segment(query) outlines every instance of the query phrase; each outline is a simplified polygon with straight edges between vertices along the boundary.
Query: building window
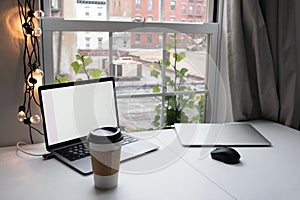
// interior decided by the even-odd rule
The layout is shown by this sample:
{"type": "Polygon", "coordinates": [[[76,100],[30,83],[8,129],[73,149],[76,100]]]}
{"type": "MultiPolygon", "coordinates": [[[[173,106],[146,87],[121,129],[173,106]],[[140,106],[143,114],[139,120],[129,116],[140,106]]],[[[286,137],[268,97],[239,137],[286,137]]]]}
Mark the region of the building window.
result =
{"type": "Polygon", "coordinates": [[[189,15],[193,15],[193,11],[194,7],[193,5],[189,5],[189,15]]]}
{"type": "Polygon", "coordinates": [[[153,1],[152,0],[148,0],[148,10],[152,10],[153,8],[153,1]]]}
{"type": "Polygon", "coordinates": [[[148,44],[152,44],[152,34],[147,34],[147,42],[148,44]]]}
{"type": "Polygon", "coordinates": [[[197,5],[197,15],[201,16],[201,5],[197,5]]]}
{"type": "Polygon", "coordinates": [[[98,40],[98,49],[101,49],[103,47],[103,43],[102,42],[103,38],[99,37],[98,40]]]}
{"type": "Polygon", "coordinates": [[[175,22],[176,18],[175,16],[171,16],[170,19],[171,22],[175,22]]]}
{"type": "Polygon", "coordinates": [[[123,47],[126,48],[127,46],[127,41],[124,40],[123,43],[123,47]]]}
{"type": "Polygon", "coordinates": [[[153,21],[153,16],[151,15],[149,16],[148,17],[147,21],[153,21]]]}
{"type": "Polygon", "coordinates": [[[141,0],[136,0],[136,9],[141,9],[141,0]]]}
{"type": "Polygon", "coordinates": [[[141,34],[137,33],[136,35],[135,33],[135,44],[140,44],[141,40],[141,34]]]}
{"type": "Polygon", "coordinates": [[[186,4],[184,2],[182,5],[182,13],[185,14],[186,12],[186,4]]]}
{"type": "Polygon", "coordinates": [[[103,9],[102,7],[97,7],[97,15],[98,17],[102,17],[103,13],[102,15],[103,9]]]}
{"type": "Polygon", "coordinates": [[[176,1],[175,0],[171,0],[170,4],[172,5],[170,5],[171,7],[170,6],[171,11],[175,11],[176,9],[176,1]]]}
{"type": "Polygon", "coordinates": [[[88,50],[91,46],[90,43],[91,37],[85,37],[85,46],[88,50]]]}

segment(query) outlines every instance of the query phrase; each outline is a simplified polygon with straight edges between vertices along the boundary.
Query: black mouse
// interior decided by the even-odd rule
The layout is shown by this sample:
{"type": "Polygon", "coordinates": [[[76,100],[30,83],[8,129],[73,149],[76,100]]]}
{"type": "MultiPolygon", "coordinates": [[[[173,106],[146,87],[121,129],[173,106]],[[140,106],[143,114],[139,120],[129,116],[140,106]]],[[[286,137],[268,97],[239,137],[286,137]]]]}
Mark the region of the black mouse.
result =
{"type": "Polygon", "coordinates": [[[241,157],[239,153],[234,149],[229,147],[219,147],[217,148],[211,152],[211,157],[216,160],[229,164],[235,164],[239,163],[241,157]]]}

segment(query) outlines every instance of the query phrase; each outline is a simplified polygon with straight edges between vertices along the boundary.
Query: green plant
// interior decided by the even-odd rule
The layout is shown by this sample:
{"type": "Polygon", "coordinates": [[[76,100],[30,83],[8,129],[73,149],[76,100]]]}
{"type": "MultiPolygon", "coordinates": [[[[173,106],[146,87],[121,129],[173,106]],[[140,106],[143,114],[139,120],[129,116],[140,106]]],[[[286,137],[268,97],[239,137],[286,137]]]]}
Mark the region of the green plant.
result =
{"type": "MultiPolygon", "coordinates": [[[[204,108],[204,103],[205,95],[196,94],[191,91],[196,91],[191,86],[187,84],[186,76],[188,72],[188,69],[184,67],[179,67],[178,63],[182,61],[186,56],[184,51],[180,52],[177,51],[176,44],[180,41],[176,38],[176,34],[169,34],[171,42],[167,43],[166,48],[171,58],[166,58],[165,63],[161,61],[154,61],[154,68],[150,74],[158,79],[161,75],[161,71],[163,67],[170,68],[173,74],[170,76],[165,75],[163,86],[165,90],[172,91],[173,93],[172,95],[168,95],[163,97],[165,102],[163,106],[164,112],[163,111],[164,119],[163,126],[169,126],[175,123],[199,122],[203,122],[204,108]],[[185,112],[189,109],[197,109],[197,113],[196,116],[190,116],[185,112]],[[176,94],[179,92],[183,92],[188,90],[188,94],[176,94]]],[[[161,124],[161,111],[162,105],[160,104],[155,107],[155,111],[156,115],[152,123],[154,127],[159,127],[161,124]]],[[[152,89],[153,93],[157,93],[161,91],[161,87],[155,85],[152,89]]]]}
{"type": "MultiPolygon", "coordinates": [[[[87,65],[88,66],[93,62],[91,57],[78,54],[75,55],[76,60],[71,63],[71,66],[75,74],[76,75],[77,75],[83,72],[87,77],[87,79],[96,79],[101,77],[102,71],[101,69],[87,69],[87,65]]],[[[58,83],[62,83],[71,81],[65,76],[58,76],[58,74],[55,78],[55,82],[58,83]]],[[[76,81],[80,81],[84,79],[81,78],[77,78],[76,81]]]]}

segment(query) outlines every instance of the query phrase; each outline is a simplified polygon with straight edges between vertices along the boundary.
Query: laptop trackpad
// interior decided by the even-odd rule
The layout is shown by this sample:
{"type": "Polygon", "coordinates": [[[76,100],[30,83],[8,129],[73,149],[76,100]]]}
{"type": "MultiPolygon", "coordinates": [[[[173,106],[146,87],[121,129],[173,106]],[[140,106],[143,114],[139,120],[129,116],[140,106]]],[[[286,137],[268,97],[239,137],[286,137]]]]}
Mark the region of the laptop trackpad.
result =
{"type": "Polygon", "coordinates": [[[128,160],[128,159],[136,157],[144,154],[148,152],[153,151],[159,148],[159,146],[151,143],[140,140],[139,141],[122,146],[121,157],[121,161],[128,160]]]}

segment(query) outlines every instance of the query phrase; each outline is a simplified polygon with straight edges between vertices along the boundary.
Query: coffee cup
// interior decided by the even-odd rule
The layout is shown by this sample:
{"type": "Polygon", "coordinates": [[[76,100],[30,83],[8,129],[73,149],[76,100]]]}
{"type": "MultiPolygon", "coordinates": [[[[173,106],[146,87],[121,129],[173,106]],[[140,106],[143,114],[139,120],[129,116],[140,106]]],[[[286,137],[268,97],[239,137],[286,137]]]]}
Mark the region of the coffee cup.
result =
{"type": "Polygon", "coordinates": [[[123,137],[121,132],[118,127],[102,127],[91,130],[88,136],[89,145],[89,149],[91,157],[91,161],[94,179],[94,183],[95,187],[102,189],[110,189],[116,187],[118,184],[119,169],[120,161],[121,148],[121,144],[123,137]]]}

